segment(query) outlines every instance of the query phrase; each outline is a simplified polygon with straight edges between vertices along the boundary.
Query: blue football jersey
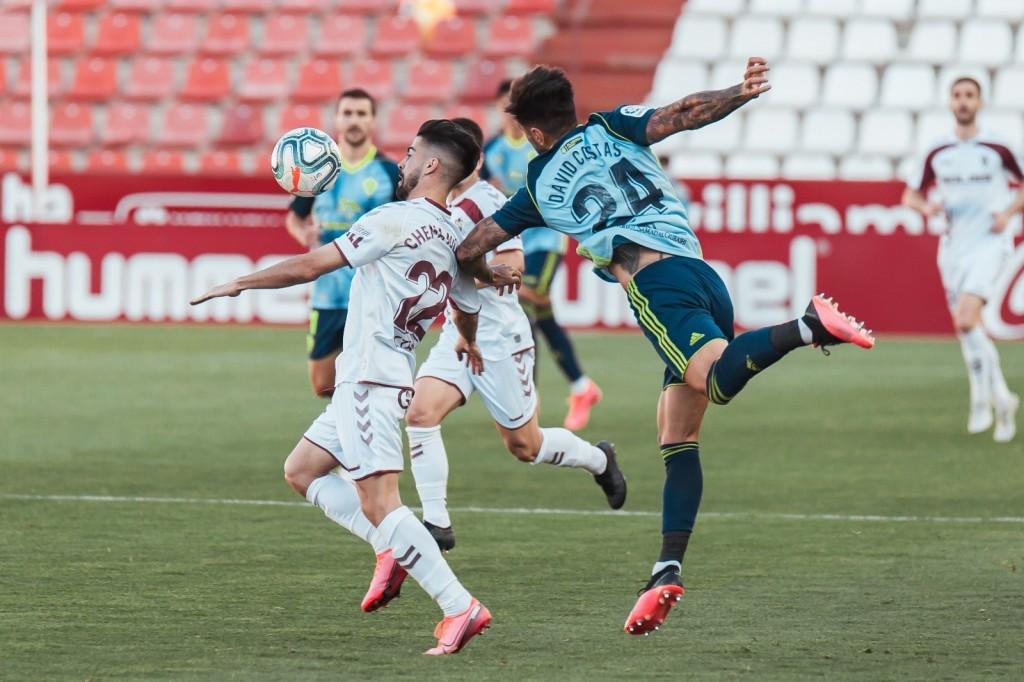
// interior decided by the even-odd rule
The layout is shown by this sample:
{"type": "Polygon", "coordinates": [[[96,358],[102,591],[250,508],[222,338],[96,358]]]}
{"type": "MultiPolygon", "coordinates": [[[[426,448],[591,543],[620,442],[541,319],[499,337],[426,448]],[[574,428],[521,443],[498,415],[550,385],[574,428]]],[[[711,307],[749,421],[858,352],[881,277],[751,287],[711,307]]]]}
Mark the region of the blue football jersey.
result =
{"type": "Polygon", "coordinates": [[[529,228],[544,224],[579,241],[577,252],[592,261],[601,277],[614,280],[605,269],[610,264],[615,246],[631,242],[665,253],[702,259],[699,241],[689,225],[686,209],[648,145],[645,127],[654,109],[636,105],[625,105],[611,112],[593,113],[585,123],[568,132],[553,147],[530,162],[527,183],[492,218],[511,235],[517,235],[529,228]]]}
{"type": "MultiPolygon", "coordinates": [[[[332,242],[347,231],[352,224],[364,214],[381,205],[394,200],[398,174],[397,164],[379,154],[372,146],[365,158],[356,164],[350,165],[343,160],[338,179],[331,187],[312,201],[311,213],[320,230],[320,244],[326,244],[332,242]]],[[[310,305],[315,309],[336,309],[348,307],[350,286],[355,275],[355,268],[338,268],[318,278],[314,284],[310,305]]],[[[309,214],[308,202],[304,205],[297,200],[292,204],[292,210],[302,217],[309,214]]]]}

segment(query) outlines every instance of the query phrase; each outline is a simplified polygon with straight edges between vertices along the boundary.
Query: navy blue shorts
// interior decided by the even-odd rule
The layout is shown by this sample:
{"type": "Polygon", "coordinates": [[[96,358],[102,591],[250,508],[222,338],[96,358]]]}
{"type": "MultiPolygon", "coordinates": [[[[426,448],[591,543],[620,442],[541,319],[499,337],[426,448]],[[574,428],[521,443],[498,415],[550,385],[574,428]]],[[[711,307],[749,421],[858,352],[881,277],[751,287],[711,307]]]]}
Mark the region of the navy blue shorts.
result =
{"type": "Polygon", "coordinates": [[[525,255],[524,261],[523,285],[531,289],[539,295],[544,296],[548,295],[553,278],[565,254],[553,251],[540,251],[531,253],[525,255]]]}
{"type": "Polygon", "coordinates": [[[313,309],[310,313],[310,322],[307,337],[307,350],[310,360],[319,360],[341,350],[343,345],[343,336],[347,314],[347,309],[313,309]]]}
{"type": "Polygon", "coordinates": [[[626,290],[631,307],[640,326],[665,364],[663,387],[683,383],[683,377],[690,358],[707,343],[713,339],[733,340],[734,322],[732,302],[725,284],[713,269],[701,259],[674,256],[653,263],[641,269],[630,282],[626,290]]]}

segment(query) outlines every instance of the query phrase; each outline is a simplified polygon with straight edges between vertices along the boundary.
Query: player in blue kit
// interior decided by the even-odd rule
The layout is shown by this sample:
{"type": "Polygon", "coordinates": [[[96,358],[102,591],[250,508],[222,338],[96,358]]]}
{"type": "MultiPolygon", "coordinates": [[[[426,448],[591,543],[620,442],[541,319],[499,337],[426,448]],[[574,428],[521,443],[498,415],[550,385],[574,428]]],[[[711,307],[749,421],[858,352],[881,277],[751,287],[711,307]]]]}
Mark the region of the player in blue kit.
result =
{"type": "MultiPolygon", "coordinates": [[[[554,354],[555,360],[570,384],[569,409],[564,421],[564,427],[574,431],[584,428],[589,421],[591,408],[602,399],[602,394],[598,386],[583,372],[568,334],[555,317],[550,298],[550,286],[567,249],[568,240],[565,235],[550,229],[539,227],[526,230],[521,234],[525,264],[520,301],[534,328],[540,331],[554,354]]],[[[485,164],[481,176],[510,196],[525,185],[528,163],[538,155],[517,121],[506,112],[512,80],[507,80],[500,83],[497,93],[496,104],[502,117],[502,131],[483,147],[485,164]]]]}
{"type": "MultiPolygon", "coordinates": [[[[397,164],[380,154],[372,142],[375,121],[376,103],[370,94],[361,89],[350,89],[341,93],[337,105],[335,123],[342,163],[338,179],[328,190],[314,198],[296,197],[291,204],[286,220],[286,228],[300,245],[312,249],[332,242],[346,231],[361,216],[376,207],[394,200],[398,174],[397,164]]],[[[317,396],[330,397],[335,388],[335,359],[342,349],[342,341],[354,271],[349,268],[341,268],[318,278],[313,286],[307,348],[309,355],[309,373],[312,389],[317,396]]]]}
{"type": "Polygon", "coordinates": [[[499,286],[517,283],[517,275],[491,271],[483,256],[498,244],[540,223],[578,239],[578,252],[593,262],[599,276],[624,287],[637,320],[666,367],[657,411],[658,439],[666,470],[663,498],[662,549],[650,576],[625,624],[626,632],[643,635],[657,629],[684,592],[679,572],[701,500],[702,480],[698,441],[701,422],[709,401],[723,406],[735,397],[750,379],[800,346],[826,346],[849,342],[868,349],[875,344],[870,332],[821,295],[814,297],[800,319],[734,336],[733,307],[724,283],[703,259],[700,243],[689,225],[686,210],[648,146],[673,134],[701,127],[718,120],[770,89],[767,79],[768,65],[763,58],[750,58],[741,84],[723,90],[695,93],[659,109],[628,104],[610,112],[592,114],[583,125],[578,125],[571,84],[561,70],[540,65],[513,83],[508,110],[516,118],[539,155],[530,163],[526,186],[492,216],[477,223],[456,252],[462,268],[484,283],[499,286]]]}

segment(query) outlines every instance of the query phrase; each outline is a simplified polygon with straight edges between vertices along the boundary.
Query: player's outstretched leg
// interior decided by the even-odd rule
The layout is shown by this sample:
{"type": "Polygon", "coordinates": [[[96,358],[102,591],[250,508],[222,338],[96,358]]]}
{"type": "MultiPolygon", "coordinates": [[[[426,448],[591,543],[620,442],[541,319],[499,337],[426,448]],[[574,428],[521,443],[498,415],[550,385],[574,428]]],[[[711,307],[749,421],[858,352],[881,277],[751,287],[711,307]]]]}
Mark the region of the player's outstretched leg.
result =
{"type": "MultiPolygon", "coordinates": [[[[812,345],[822,348],[843,343],[850,343],[865,348],[872,348],[875,342],[874,337],[861,323],[841,311],[832,299],[820,294],[813,297],[802,317],[786,323],[741,334],[727,345],[721,355],[708,370],[705,384],[707,395],[712,402],[724,405],[731,401],[755,375],[775,363],[792,350],[803,346],[812,345]]],[[[688,384],[692,380],[686,376],[688,384]]]]}

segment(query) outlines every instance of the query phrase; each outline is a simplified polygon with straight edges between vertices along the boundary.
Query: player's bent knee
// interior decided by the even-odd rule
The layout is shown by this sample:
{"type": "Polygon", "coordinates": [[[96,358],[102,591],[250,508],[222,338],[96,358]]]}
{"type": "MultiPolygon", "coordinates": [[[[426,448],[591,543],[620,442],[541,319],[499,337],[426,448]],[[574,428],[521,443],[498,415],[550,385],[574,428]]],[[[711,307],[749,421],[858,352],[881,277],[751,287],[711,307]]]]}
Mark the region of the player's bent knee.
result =
{"type": "Polygon", "coordinates": [[[441,416],[436,409],[432,409],[431,405],[419,404],[414,400],[408,409],[405,418],[408,426],[416,428],[431,428],[441,423],[441,416]]]}
{"type": "Polygon", "coordinates": [[[284,478],[288,485],[300,495],[305,496],[307,490],[313,479],[307,470],[291,456],[285,460],[283,471],[284,478]]]}

